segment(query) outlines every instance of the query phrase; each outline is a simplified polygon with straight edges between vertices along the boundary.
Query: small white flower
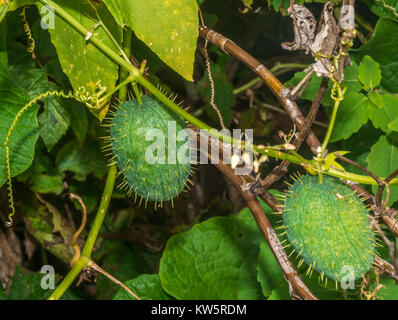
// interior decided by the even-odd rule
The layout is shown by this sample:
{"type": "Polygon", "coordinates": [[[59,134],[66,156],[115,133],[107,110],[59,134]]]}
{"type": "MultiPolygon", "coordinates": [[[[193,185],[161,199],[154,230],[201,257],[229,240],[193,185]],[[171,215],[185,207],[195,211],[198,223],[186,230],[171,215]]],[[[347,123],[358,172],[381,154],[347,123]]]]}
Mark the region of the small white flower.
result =
{"type": "Polygon", "coordinates": [[[231,158],[231,165],[232,169],[235,169],[240,162],[241,161],[239,156],[236,154],[234,154],[231,158]]]}
{"type": "Polygon", "coordinates": [[[251,163],[252,159],[249,154],[250,153],[244,152],[242,156],[243,161],[247,164],[250,164],[251,163]]]}

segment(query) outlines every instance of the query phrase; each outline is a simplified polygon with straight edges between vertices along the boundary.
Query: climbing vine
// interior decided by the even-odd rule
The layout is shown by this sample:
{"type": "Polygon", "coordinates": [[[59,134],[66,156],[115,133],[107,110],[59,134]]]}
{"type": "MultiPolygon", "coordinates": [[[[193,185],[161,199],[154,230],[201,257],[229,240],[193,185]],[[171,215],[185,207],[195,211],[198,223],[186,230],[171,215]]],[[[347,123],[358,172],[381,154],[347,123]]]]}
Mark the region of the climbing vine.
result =
{"type": "MultiPolygon", "coordinates": [[[[40,298],[59,299],[66,294],[79,295],[72,285],[76,281],[82,286],[97,278],[98,298],[135,299],[318,299],[334,298],[377,299],[397,297],[398,264],[396,254],[398,182],[397,113],[397,79],[388,70],[394,63],[394,42],[385,48],[387,32],[398,35],[394,1],[364,2],[357,13],[354,0],[333,1],[307,8],[305,1],[270,1],[266,7],[257,1],[243,1],[228,8],[208,1],[139,1],[41,0],[23,1],[0,1],[0,134],[2,138],[0,177],[8,204],[0,206],[1,219],[9,232],[22,223],[35,246],[28,260],[38,259],[33,253],[39,245],[43,264],[60,260],[68,266],[51,292],[42,288],[40,298]],[[321,249],[316,254],[321,260],[313,259],[306,235],[306,228],[326,242],[336,229],[341,237],[330,246],[330,262],[321,249]],[[259,35],[268,41],[293,37],[293,42],[283,42],[274,54],[278,62],[270,62],[262,56],[259,43],[252,47],[259,35]],[[258,25],[269,17],[266,27],[275,29],[276,37],[261,27],[251,27],[247,41],[230,23],[224,31],[221,22],[233,20],[233,13],[240,17],[235,23],[249,28],[250,18],[258,25]],[[336,264],[344,270],[351,262],[360,265],[348,287],[334,270],[336,264]],[[368,235],[345,249],[341,229],[368,235]],[[295,226],[296,217],[307,209],[317,228],[295,226]],[[188,144],[169,133],[173,118],[186,133],[188,144]],[[313,195],[322,192],[321,197],[294,203],[296,188],[313,195]],[[147,151],[155,146],[157,160],[166,152],[167,163],[151,163],[147,151]],[[182,151],[172,149],[175,141],[196,160],[183,164],[182,151]],[[159,132],[166,136],[164,152],[147,137],[151,134],[159,144],[159,132]],[[333,280],[320,285],[312,276],[314,271],[333,280]],[[231,134],[233,129],[252,130],[254,137],[231,134]],[[280,15],[291,16],[289,27],[281,27],[280,15]],[[217,253],[218,244],[225,236],[228,240],[222,254],[217,253]],[[303,186],[291,187],[289,173],[297,178],[303,186]],[[292,61],[282,59],[285,50],[292,51],[292,61]],[[286,250],[289,246],[295,248],[297,262],[286,250]],[[356,211],[359,218],[339,219],[356,211]],[[134,204],[130,198],[135,192],[141,199],[134,204]],[[302,181],[311,181],[311,191],[307,190],[302,181]],[[17,25],[21,30],[13,34],[10,30],[17,25]],[[281,227],[275,217],[283,216],[281,227]],[[191,171],[190,166],[197,163],[196,171],[191,171]],[[303,271],[304,260],[310,271],[303,271]],[[321,18],[311,12],[315,7],[321,18]],[[237,36],[231,41],[229,31],[237,36]],[[210,162],[220,173],[211,170],[210,162]],[[173,151],[177,160],[170,160],[173,151]]],[[[6,296],[14,295],[17,272],[39,277],[34,271],[22,268],[16,257],[2,273],[6,296]]]]}

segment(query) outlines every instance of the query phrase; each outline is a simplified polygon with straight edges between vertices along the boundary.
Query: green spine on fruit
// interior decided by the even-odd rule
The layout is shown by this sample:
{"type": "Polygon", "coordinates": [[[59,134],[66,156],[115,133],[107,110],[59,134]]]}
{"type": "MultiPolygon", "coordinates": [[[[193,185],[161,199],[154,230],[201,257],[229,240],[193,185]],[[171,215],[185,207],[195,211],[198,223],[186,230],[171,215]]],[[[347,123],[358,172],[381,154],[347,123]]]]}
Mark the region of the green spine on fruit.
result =
{"type": "Polygon", "coordinates": [[[287,238],[298,255],[302,260],[299,265],[304,261],[309,265],[309,271],[315,269],[321,276],[321,280],[325,276],[330,279],[338,281],[347,276],[354,280],[360,278],[369,271],[373,263],[375,255],[375,237],[374,232],[370,225],[367,208],[359,197],[350,188],[334,178],[323,176],[323,182],[319,183],[318,177],[306,175],[297,179],[286,193],[282,217],[287,238]]]}
{"type": "MultiPolygon", "coordinates": [[[[188,152],[182,147],[187,141],[177,141],[176,137],[168,135],[169,122],[175,123],[177,136],[181,129],[186,129],[186,122],[180,117],[170,112],[159,102],[146,95],[142,95],[142,105],[135,99],[124,102],[116,110],[110,124],[110,145],[114,159],[124,179],[120,187],[128,190],[128,194],[134,193],[142,199],[160,202],[171,200],[183,191],[189,180],[191,166],[189,162],[180,163],[178,156],[178,152],[188,152]],[[159,152],[164,161],[147,162],[146,152],[150,146],[159,141],[154,136],[153,141],[146,141],[146,137],[150,129],[156,129],[161,131],[164,137],[164,150],[159,152]],[[168,147],[169,139],[175,140],[175,163],[168,161],[168,147]]],[[[155,150],[154,157],[160,156],[155,150]]]]}

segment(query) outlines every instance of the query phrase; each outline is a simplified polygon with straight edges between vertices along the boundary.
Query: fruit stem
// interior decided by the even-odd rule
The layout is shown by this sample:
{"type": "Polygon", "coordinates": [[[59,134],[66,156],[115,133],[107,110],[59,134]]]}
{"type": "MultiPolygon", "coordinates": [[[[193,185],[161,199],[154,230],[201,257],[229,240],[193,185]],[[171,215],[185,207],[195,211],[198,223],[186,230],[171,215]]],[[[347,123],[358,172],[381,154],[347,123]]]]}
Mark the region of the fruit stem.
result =
{"type": "Polygon", "coordinates": [[[347,89],[346,86],[342,91],[340,85],[336,80],[333,85],[332,94],[332,99],[336,100],[334,105],[333,110],[329,124],[326,135],[322,144],[321,151],[320,153],[323,154],[326,149],[332,133],[337,113],[338,108],[340,103],[344,98],[344,94],[347,89]],[[337,97],[333,97],[333,92],[337,92],[337,97]]]}
{"type": "MultiPolygon", "coordinates": [[[[123,42],[123,51],[125,55],[129,58],[131,53],[132,39],[132,30],[128,29],[124,31],[123,42]]],[[[127,97],[127,86],[121,86],[119,92],[119,100],[121,101],[125,101],[127,97]]],[[[122,68],[120,70],[120,79],[124,79],[128,76],[128,72],[126,69],[122,68]]],[[[128,79],[134,80],[130,77],[128,79]]],[[[128,84],[127,82],[126,85],[128,84]]]]}
{"type": "Polygon", "coordinates": [[[140,90],[139,90],[137,82],[134,82],[133,85],[133,90],[139,105],[142,105],[143,102],[142,99],[140,90]]]}

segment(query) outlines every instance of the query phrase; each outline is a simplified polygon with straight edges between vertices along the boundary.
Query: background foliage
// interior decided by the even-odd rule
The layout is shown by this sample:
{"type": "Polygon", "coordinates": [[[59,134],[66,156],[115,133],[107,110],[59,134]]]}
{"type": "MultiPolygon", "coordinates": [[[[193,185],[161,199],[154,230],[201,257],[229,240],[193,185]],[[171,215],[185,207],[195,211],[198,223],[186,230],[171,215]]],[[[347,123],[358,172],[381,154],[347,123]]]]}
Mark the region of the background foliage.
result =
{"type": "MultiPolygon", "coordinates": [[[[250,213],[235,190],[213,166],[199,165],[193,177],[194,185],[190,191],[160,210],[140,206],[115,189],[109,212],[95,247],[94,261],[145,299],[290,299],[281,270],[250,213]]],[[[81,206],[67,197],[70,192],[80,195],[87,207],[89,222],[82,237],[86,236],[102,193],[108,160],[100,149],[104,129],[97,124],[106,114],[91,112],[82,104],[71,99],[51,98],[39,103],[23,115],[14,131],[10,146],[18,222],[14,229],[0,229],[0,279],[0,299],[44,299],[52,292],[41,288],[39,270],[43,264],[55,265],[58,281],[69,269],[68,263],[74,253],[69,243],[81,219],[81,206]]],[[[350,158],[380,176],[387,176],[398,166],[398,0],[361,0],[356,3],[358,36],[351,52],[352,65],[345,69],[346,96],[339,108],[330,146],[331,150],[348,150],[350,158]]],[[[218,117],[210,105],[210,85],[202,52],[204,40],[198,39],[196,2],[192,0],[147,1],[107,0],[102,1],[58,0],[58,4],[112,49],[122,46],[123,26],[133,29],[132,54],[137,61],[147,60],[148,79],[178,93],[178,99],[193,114],[214,127],[219,127],[218,117]],[[95,23],[100,18],[109,29],[110,34],[95,23]]],[[[9,127],[21,107],[34,97],[51,89],[76,90],[83,86],[95,92],[97,80],[110,91],[121,77],[119,67],[57,15],[54,29],[46,30],[40,27],[43,6],[37,1],[14,0],[0,26],[0,141],[4,141],[9,127]],[[34,59],[28,49],[32,45],[23,29],[21,5],[27,5],[26,14],[35,44],[34,59]]],[[[286,16],[289,1],[281,0],[200,0],[200,5],[206,25],[233,40],[275,72],[287,87],[297,84],[304,77],[303,66],[313,62],[304,53],[283,51],[279,43],[292,39],[291,19],[286,16]]],[[[215,101],[228,128],[254,128],[256,142],[263,144],[282,144],[280,131],[287,133],[293,128],[272,93],[260,83],[244,91],[238,89],[255,77],[241,62],[213,46],[208,47],[216,92],[215,101]]],[[[132,299],[129,295],[100,274],[96,282],[85,281],[69,290],[63,299],[132,299]]],[[[316,275],[309,279],[301,267],[302,278],[320,299],[361,299],[360,287],[346,291],[336,290],[334,284],[324,288],[319,286],[316,275]]],[[[0,218],[5,222],[8,215],[5,150],[0,143],[0,218]]],[[[333,103],[328,89],[313,129],[319,137],[324,135],[333,103]]],[[[314,99],[321,81],[315,74],[299,101],[305,115],[314,99]]],[[[380,281],[384,288],[378,292],[377,299],[398,299],[398,286],[389,278],[381,277],[380,281]]],[[[318,19],[325,1],[295,1],[306,4],[318,19]]],[[[398,186],[390,186],[389,205],[398,209],[398,186]]],[[[261,171],[265,176],[277,162],[271,160],[262,164],[261,171]]],[[[277,218],[266,204],[260,202],[275,227],[277,218]]],[[[274,194],[287,189],[281,181],[273,187],[274,194]]],[[[300,153],[307,158],[312,158],[310,150],[303,146],[300,153]]],[[[387,247],[378,250],[382,258],[389,259],[387,247]]],[[[369,290],[377,286],[372,274],[369,290]]],[[[359,173],[358,169],[348,165],[345,169],[359,173]]],[[[386,230],[387,236],[395,243],[395,238],[386,230]]]]}

